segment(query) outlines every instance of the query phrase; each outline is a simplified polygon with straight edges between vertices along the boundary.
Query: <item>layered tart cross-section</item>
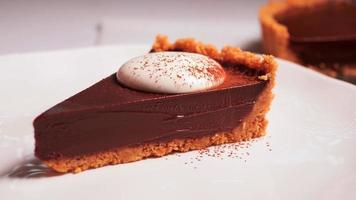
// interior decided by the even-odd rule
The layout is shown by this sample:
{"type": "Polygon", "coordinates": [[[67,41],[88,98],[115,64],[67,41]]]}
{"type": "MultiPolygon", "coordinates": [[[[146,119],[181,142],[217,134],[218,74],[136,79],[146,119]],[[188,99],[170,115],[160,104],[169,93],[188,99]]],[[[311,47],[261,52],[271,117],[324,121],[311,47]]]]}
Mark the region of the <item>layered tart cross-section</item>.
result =
{"type": "Polygon", "coordinates": [[[261,9],[260,18],[263,34],[263,42],[266,52],[301,64],[333,77],[356,83],[356,5],[355,1],[341,0],[336,1],[328,0],[286,0],[284,1],[272,1],[261,9]]]}
{"type": "Polygon", "coordinates": [[[35,155],[51,168],[59,172],[76,172],[108,165],[132,162],[151,157],[158,157],[177,152],[183,152],[201,149],[214,145],[245,141],[266,135],[267,121],[265,117],[273,98],[272,88],[274,87],[277,65],[272,56],[260,55],[242,51],[238,48],[227,46],[219,50],[211,45],[207,45],[190,38],[186,39],[180,39],[173,43],[169,42],[167,37],[158,35],[151,50],[146,53],[130,59],[111,75],[73,96],[54,106],[40,115],[34,120],[35,138],[35,155]]]}

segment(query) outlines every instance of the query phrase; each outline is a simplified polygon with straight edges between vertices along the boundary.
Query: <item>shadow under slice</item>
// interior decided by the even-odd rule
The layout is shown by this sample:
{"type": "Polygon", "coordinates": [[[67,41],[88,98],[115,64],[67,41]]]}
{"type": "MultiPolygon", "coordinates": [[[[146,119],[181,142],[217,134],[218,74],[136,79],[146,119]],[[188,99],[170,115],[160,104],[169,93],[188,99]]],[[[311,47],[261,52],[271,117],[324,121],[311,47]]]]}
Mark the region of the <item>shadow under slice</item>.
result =
{"type": "Polygon", "coordinates": [[[16,166],[7,173],[5,175],[6,177],[13,178],[25,179],[34,178],[40,178],[58,176],[64,174],[55,171],[49,168],[38,159],[37,158],[33,158],[31,159],[26,161],[17,166],[16,166]]]}

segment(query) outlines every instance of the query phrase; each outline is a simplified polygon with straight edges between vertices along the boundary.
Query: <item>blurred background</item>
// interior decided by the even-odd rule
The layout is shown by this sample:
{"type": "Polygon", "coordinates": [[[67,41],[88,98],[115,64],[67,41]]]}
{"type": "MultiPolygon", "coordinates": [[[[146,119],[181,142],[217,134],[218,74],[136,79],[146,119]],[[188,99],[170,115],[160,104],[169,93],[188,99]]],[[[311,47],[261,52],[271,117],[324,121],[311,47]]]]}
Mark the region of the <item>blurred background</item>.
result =
{"type": "Polygon", "coordinates": [[[157,33],[166,34],[173,40],[179,37],[195,37],[205,42],[216,44],[220,46],[227,44],[235,45],[247,50],[260,52],[260,30],[258,20],[258,8],[267,1],[261,0],[225,0],[221,1],[211,0],[182,0],[178,1],[162,0],[155,1],[133,0],[86,0],[65,1],[45,0],[35,0],[31,1],[19,0],[0,0],[0,28],[1,32],[0,43],[0,55],[63,49],[88,47],[92,46],[126,44],[151,44],[157,33]]]}

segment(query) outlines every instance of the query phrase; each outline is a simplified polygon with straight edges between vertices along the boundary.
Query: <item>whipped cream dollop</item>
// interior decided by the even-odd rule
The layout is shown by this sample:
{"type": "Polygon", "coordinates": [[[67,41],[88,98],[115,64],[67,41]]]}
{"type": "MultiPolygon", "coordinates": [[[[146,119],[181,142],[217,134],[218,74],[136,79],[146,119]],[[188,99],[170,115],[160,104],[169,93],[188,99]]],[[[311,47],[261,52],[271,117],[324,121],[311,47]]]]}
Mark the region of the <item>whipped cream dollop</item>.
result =
{"type": "Polygon", "coordinates": [[[218,86],[223,83],[225,76],[225,71],[218,62],[206,56],[199,54],[183,52],[158,52],[156,53],[150,53],[142,56],[136,57],[123,64],[116,74],[118,81],[130,88],[148,92],[165,93],[171,94],[180,93],[187,93],[200,91],[210,89],[218,86]]]}

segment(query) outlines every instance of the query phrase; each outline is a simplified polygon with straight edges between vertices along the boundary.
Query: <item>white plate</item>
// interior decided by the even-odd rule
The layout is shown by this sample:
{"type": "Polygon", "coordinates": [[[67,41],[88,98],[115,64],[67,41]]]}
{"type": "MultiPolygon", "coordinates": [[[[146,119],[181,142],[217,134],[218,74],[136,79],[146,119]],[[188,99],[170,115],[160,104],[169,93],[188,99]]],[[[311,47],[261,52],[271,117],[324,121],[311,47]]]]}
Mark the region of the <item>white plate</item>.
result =
{"type": "Polygon", "coordinates": [[[196,161],[200,154],[196,152],[177,154],[157,159],[150,159],[133,163],[106,167],[77,174],[55,175],[33,158],[33,134],[32,121],[35,116],[56,103],[76,93],[115,71],[123,62],[132,57],[146,52],[148,48],[141,46],[115,46],[97,48],[19,55],[0,57],[0,199],[96,199],[251,199],[356,199],[356,86],[326,77],[286,61],[279,60],[280,67],[278,72],[277,85],[275,89],[276,97],[269,115],[270,123],[267,136],[254,142],[247,148],[238,147],[238,151],[232,150],[236,145],[210,149],[212,150],[225,150],[226,154],[216,157],[202,156],[202,161],[196,161]],[[231,158],[226,153],[230,151],[239,158],[231,158]]]}

